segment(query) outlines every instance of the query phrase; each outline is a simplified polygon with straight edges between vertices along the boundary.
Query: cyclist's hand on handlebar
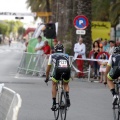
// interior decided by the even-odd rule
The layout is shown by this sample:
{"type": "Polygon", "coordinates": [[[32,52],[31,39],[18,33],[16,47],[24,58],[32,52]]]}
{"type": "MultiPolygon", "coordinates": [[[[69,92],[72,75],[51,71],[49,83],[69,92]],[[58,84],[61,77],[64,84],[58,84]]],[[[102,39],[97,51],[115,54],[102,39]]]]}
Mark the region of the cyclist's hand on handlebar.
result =
{"type": "Polygon", "coordinates": [[[103,82],[106,87],[107,82],[108,81],[105,81],[103,82]]]}
{"type": "Polygon", "coordinates": [[[49,79],[50,78],[46,78],[45,81],[45,83],[48,83],[49,79]]]}

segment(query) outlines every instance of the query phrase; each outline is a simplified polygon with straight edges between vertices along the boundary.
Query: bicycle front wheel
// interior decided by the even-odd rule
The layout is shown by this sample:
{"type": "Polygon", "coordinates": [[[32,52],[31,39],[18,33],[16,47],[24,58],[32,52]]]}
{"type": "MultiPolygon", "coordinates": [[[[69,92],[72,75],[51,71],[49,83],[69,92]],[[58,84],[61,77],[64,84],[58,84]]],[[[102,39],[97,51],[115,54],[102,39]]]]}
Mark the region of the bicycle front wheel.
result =
{"type": "Polygon", "coordinates": [[[59,94],[58,92],[56,99],[56,103],[57,101],[56,106],[56,111],[55,109],[54,114],[55,120],[58,120],[59,116],[59,110],[60,106],[59,108],[60,104],[59,106],[60,101],[59,103],[60,99],[59,94]]]}
{"type": "Polygon", "coordinates": [[[113,114],[114,120],[119,120],[120,110],[120,106],[118,105],[113,105],[113,114]]]}
{"type": "Polygon", "coordinates": [[[61,120],[66,120],[67,108],[66,99],[66,95],[64,91],[61,92],[60,104],[60,108],[61,120]]]}

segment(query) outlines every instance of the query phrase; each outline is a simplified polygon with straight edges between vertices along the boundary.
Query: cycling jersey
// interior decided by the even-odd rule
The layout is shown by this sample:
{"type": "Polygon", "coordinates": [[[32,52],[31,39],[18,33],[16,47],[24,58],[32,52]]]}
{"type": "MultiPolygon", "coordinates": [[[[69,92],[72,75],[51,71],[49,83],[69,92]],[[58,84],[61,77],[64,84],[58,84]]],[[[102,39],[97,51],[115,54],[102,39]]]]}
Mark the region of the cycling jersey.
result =
{"type": "Polygon", "coordinates": [[[110,56],[108,63],[109,66],[111,66],[111,69],[107,76],[110,80],[117,79],[120,75],[120,54],[114,54],[110,56]]]}
{"type": "Polygon", "coordinates": [[[51,54],[48,61],[48,65],[53,65],[53,70],[52,79],[54,82],[58,82],[58,80],[60,80],[62,74],[64,73],[64,77],[63,75],[64,82],[69,82],[70,76],[70,71],[71,73],[69,62],[69,56],[67,54],[61,53],[53,53],[55,54],[51,54]]]}

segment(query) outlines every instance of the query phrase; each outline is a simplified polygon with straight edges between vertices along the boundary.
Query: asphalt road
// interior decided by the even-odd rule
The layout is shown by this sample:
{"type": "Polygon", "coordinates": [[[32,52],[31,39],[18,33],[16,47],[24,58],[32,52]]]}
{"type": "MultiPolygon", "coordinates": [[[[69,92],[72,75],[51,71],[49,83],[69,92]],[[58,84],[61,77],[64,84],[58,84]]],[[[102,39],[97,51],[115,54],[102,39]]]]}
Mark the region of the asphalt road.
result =
{"type": "MultiPolygon", "coordinates": [[[[19,120],[54,120],[54,116],[52,111],[50,109],[52,104],[51,93],[51,81],[47,87],[45,83],[43,82],[44,78],[32,77],[24,75],[20,75],[16,79],[16,74],[18,65],[19,65],[22,54],[23,49],[22,44],[14,43],[13,43],[11,47],[7,46],[0,46],[0,83],[5,83],[5,86],[10,88],[17,92],[21,95],[22,101],[22,106],[19,112],[18,119],[19,120]]],[[[67,114],[67,120],[113,120],[112,111],[112,96],[110,92],[109,91],[108,87],[106,87],[102,84],[98,83],[93,83],[85,81],[87,80],[74,79],[74,80],[70,82],[70,92],[71,106],[67,114]]]]}

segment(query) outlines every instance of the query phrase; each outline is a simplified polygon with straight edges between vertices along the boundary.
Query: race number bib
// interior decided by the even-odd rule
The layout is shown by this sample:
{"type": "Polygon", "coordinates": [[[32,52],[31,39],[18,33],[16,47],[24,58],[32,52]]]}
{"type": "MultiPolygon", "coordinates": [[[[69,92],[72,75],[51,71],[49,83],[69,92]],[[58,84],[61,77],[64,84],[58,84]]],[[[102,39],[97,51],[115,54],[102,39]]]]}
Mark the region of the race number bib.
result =
{"type": "Polygon", "coordinates": [[[68,67],[67,62],[67,60],[61,60],[63,59],[59,60],[59,67],[68,67]]]}

